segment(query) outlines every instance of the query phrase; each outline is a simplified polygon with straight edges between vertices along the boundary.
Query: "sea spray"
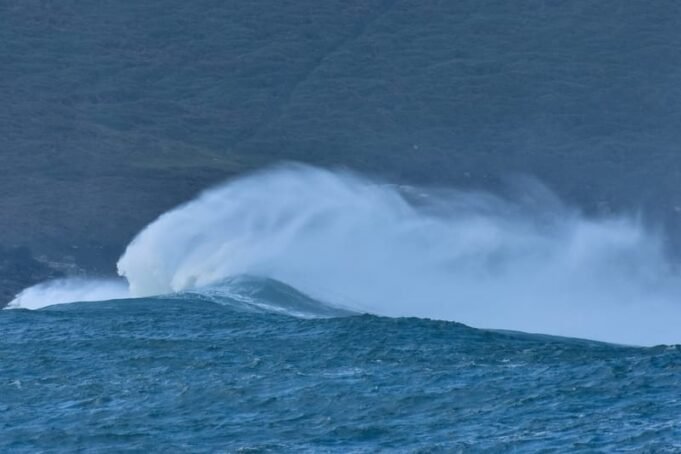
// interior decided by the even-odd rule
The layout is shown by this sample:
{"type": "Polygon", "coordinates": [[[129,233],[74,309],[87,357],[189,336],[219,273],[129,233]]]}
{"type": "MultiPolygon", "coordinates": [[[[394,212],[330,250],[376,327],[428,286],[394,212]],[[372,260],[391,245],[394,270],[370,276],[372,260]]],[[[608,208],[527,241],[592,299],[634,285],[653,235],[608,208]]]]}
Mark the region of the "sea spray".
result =
{"type": "Polygon", "coordinates": [[[454,191],[405,190],[345,172],[336,172],[298,165],[290,165],[250,175],[206,192],[195,200],[161,216],[138,235],[117,264],[121,275],[127,277],[133,295],[144,296],[216,284],[228,276],[256,275],[279,280],[321,300],[359,311],[389,316],[412,316],[452,320],[478,327],[511,329],[639,344],[679,342],[681,280],[662,246],[662,241],[631,218],[589,219],[561,205],[545,191],[529,186],[519,203],[484,194],[454,191]]]}
{"type": "Polygon", "coordinates": [[[7,308],[37,309],[48,306],[53,305],[75,302],[97,301],[129,298],[130,294],[126,282],[120,279],[97,279],[72,278],[68,279],[59,279],[42,283],[28,288],[19,293],[14,300],[10,302],[7,308]]]}
{"type": "Polygon", "coordinates": [[[278,280],[319,300],[354,311],[390,316],[410,316],[457,321],[477,327],[520,330],[633,344],[680,343],[681,281],[674,262],[667,257],[661,237],[648,231],[633,217],[591,219],[561,204],[549,191],[535,184],[525,184],[508,199],[482,193],[394,186],[346,172],[331,171],[300,165],[286,165],[240,178],[205,192],[196,199],[160,216],[134,239],[118,262],[119,273],[127,279],[130,288],[109,292],[106,286],[80,281],[68,284],[71,294],[64,292],[65,283],[58,284],[59,297],[49,294],[54,284],[27,289],[12,305],[30,307],[86,299],[76,290],[82,285],[88,299],[149,296],[226,285],[230,278],[248,275],[278,280]]]}

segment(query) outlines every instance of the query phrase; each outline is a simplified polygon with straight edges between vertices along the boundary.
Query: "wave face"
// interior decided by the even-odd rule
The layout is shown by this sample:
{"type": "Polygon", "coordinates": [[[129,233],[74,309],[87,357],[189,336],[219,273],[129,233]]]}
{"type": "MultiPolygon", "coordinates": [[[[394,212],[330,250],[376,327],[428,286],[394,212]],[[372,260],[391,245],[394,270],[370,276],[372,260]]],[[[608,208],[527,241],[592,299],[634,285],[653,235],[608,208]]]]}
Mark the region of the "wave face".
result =
{"type": "Polygon", "coordinates": [[[239,276],[226,279],[214,285],[176,294],[180,300],[200,300],[212,302],[233,310],[240,311],[282,314],[302,318],[322,318],[348,316],[357,314],[314,299],[283,283],[270,279],[265,279],[252,276],[239,276]]]}
{"type": "Polygon", "coordinates": [[[589,219],[559,203],[549,192],[534,185],[522,187],[516,202],[486,194],[443,190],[431,191],[387,185],[345,172],[335,172],[293,164],[251,175],[205,192],[200,197],[161,216],[134,239],[118,262],[119,273],[128,280],[131,295],[138,297],[178,292],[215,285],[233,276],[254,275],[281,281],[313,297],[350,310],[395,317],[406,316],[451,320],[483,328],[500,328],[643,345],[680,342],[681,284],[675,265],[666,256],[661,238],[645,230],[634,218],[589,219]]]}

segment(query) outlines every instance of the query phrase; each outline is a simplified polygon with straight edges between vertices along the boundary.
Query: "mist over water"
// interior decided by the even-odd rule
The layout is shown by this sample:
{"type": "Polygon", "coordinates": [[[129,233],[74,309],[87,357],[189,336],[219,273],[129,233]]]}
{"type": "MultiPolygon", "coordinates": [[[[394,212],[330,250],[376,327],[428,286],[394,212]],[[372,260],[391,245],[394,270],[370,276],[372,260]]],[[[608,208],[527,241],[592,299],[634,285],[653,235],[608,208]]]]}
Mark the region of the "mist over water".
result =
{"type": "Polygon", "coordinates": [[[129,288],[123,280],[72,278],[70,279],[61,279],[45,282],[28,288],[22,291],[6,308],[38,309],[47,306],[75,302],[87,302],[130,298],[129,288]]]}
{"type": "Polygon", "coordinates": [[[118,263],[119,273],[129,281],[129,294],[136,298],[216,285],[233,276],[252,275],[279,280],[322,301],[348,309],[388,316],[412,316],[456,321],[476,327],[518,330],[643,345],[681,342],[681,306],[681,282],[676,265],[666,255],[661,237],[645,230],[633,217],[590,219],[562,205],[547,190],[529,183],[508,200],[482,193],[397,187],[345,172],[337,172],[291,164],[244,177],[203,193],[196,199],[165,214],[143,230],[128,247],[118,263]]]}

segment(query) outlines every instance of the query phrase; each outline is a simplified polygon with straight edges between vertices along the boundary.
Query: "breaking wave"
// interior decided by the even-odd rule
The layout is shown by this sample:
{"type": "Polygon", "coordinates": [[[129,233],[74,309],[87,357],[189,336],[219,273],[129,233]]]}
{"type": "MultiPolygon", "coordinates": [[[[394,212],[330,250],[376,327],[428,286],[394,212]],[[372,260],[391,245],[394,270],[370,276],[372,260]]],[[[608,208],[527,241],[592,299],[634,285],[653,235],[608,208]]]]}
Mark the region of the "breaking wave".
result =
{"type": "Polygon", "coordinates": [[[71,279],[61,279],[45,282],[28,288],[19,293],[14,300],[10,302],[7,308],[39,309],[47,306],[75,302],[86,302],[130,298],[130,293],[126,284],[123,280],[102,279],[69,278],[71,279]]]}
{"type": "Polygon", "coordinates": [[[634,217],[589,218],[563,205],[539,185],[527,184],[507,199],[482,193],[410,188],[385,184],[346,172],[337,172],[291,164],[243,177],[203,193],[198,198],[159,217],[134,239],[118,262],[119,274],[128,280],[127,296],[142,297],[219,286],[231,277],[249,275],[278,280],[312,297],[349,310],[388,316],[411,316],[450,320],[482,328],[509,329],[643,345],[680,342],[681,306],[681,282],[676,265],[666,254],[662,238],[644,228],[634,217]]]}

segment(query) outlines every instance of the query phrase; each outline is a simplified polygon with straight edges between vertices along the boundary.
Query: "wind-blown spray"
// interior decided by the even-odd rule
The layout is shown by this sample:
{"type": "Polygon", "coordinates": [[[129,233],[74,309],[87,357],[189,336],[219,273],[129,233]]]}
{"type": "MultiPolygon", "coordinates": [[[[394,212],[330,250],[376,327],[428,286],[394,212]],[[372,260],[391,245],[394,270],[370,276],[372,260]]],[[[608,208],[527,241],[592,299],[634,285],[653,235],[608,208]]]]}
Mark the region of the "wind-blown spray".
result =
{"type": "Polygon", "coordinates": [[[127,284],[120,280],[104,279],[70,278],[72,279],[59,279],[38,284],[22,291],[13,301],[9,303],[8,308],[39,309],[49,305],[54,305],[75,302],[87,302],[130,298],[127,284]]]}
{"type": "Polygon", "coordinates": [[[143,230],[128,247],[118,264],[119,273],[128,280],[131,296],[147,296],[217,285],[233,276],[254,275],[279,280],[320,300],[353,310],[389,316],[411,316],[453,320],[477,327],[510,329],[637,344],[674,343],[681,341],[680,280],[659,239],[630,218],[588,219],[534,188],[529,188],[521,202],[511,202],[487,194],[451,191],[429,191],[381,184],[353,174],[292,165],[253,174],[208,191],[196,199],[165,214],[143,230]]]}

